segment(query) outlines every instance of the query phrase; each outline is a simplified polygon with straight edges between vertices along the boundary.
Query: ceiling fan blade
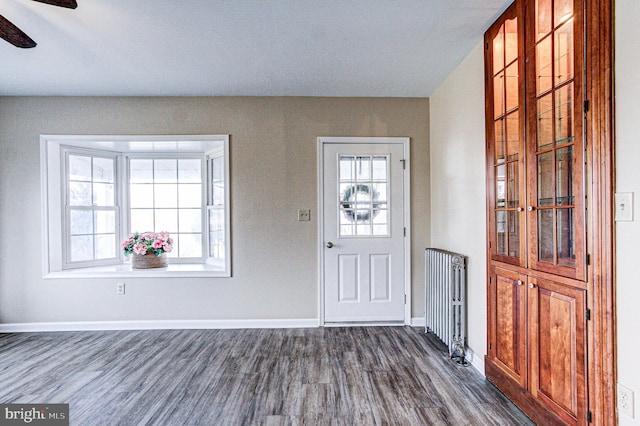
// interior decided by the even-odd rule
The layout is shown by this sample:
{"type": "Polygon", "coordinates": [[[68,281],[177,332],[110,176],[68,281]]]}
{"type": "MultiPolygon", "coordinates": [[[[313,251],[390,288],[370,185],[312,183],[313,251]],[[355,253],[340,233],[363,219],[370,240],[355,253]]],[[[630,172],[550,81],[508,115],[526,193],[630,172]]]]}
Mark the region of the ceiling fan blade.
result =
{"type": "Polygon", "coordinates": [[[76,0],[33,0],[43,3],[56,6],[73,9],[77,8],[77,4],[76,0]]]}
{"type": "Polygon", "coordinates": [[[12,23],[1,15],[0,16],[0,37],[10,43],[17,47],[22,48],[32,48],[38,44],[12,23]]]}

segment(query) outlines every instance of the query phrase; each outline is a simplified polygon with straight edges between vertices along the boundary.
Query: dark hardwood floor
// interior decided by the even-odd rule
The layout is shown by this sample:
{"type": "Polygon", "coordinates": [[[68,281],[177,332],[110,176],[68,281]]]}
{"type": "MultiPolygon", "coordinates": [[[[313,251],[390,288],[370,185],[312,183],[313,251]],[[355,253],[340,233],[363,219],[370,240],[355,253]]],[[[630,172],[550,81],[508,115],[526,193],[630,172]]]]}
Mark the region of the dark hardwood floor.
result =
{"type": "Polygon", "coordinates": [[[0,403],[69,403],[71,425],[247,425],[329,424],[346,425],[525,425],[533,423],[474,369],[461,367],[450,361],[441,342],[419,329],[407,327],[355,327],[349,328],[217,330],[112,331],[0,334],[0,403]]]}

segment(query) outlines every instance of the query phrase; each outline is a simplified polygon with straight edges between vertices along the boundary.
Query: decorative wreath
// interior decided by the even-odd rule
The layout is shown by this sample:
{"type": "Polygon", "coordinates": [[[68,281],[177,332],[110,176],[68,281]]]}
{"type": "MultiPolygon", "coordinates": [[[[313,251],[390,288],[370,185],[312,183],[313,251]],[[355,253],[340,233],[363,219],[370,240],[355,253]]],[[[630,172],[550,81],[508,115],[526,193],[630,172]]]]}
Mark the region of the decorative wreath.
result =
{"type": "Polygon", "coordinates": [[[342,198],[341,203],[345,209],[343,212],[348,219],[353,222],[361,222],[368,221],[371,217],[371,209],[363,210],[354,210],[356,203],[354,199],[351,199],[358,193],[365,194],[371,197],[373,208],[373,214],[374,218],[378,213],[378,208],[380,203],[376,202],[379,194],[370,185],[364,184],[355,184],[346,189],[342,198]]]}

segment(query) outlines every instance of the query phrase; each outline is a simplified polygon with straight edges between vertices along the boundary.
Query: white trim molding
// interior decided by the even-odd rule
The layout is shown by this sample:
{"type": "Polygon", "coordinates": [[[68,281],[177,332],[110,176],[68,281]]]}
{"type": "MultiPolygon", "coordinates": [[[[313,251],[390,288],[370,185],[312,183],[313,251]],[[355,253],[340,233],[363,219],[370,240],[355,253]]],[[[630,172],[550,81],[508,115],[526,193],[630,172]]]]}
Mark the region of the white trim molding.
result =
{"type": "Polygon", "coordinates": [[[291,328],[319,328],[319,321],[316,317],[309,319],[298,319],[232,320],[167,320],[113,321],[64,322],[15,323],[0,324],[0,333],[52,332],[73,331],[99,331],[122,330],[205,329],[268,329],[291,328]]]}

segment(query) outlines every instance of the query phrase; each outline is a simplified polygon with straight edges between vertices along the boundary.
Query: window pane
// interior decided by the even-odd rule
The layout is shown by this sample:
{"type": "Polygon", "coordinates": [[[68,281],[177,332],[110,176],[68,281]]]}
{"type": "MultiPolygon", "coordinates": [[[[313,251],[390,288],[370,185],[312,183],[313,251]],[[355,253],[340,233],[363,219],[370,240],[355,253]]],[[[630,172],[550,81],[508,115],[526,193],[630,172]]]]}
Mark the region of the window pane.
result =
{"type": "Polygon", "coordinates": [[[163,231],[171,233],[178,233],[178,209],[155,209],[155,232],[161,232],[163,231]]]}
{"type": "Polygon", "coordinates": [[[554,0],[554,26],[556,27],[571,18],[573,14],[573,0],[554,0]]]}
{"type": "Polygon", "coordinates": [[[551,0],[536,0],[536,40],[540,39],[550,32],[552,29],[552,15],[551,0]]]}
{"type": "Polygon", "coordinates": [[[154,228],[154,217],[152,209],[130,209],[130,217],[131,227],[130,232],[143,232],[152,231],[154,228]]]}
{"type": "Polygon", "coordinates": [[[505,59],[506,64],[508,64],[517,58],[518,50],[517,23],[517,18],[513,18],[505,21],[505,59]]]}
{"type": "Polygon", "coordinates": [[[372,175],[373,180],[379,180],[386,181],[387,177],[387,157],[373,157],[373,177],[372,175]]]}
{"type": "Polygon", "coordinates": [[[373,199],[374,203],[374,207],[375,205],[379,205],[382,203],[386,203],[388,202],[387,195],[387,183],[375,183],[377,184],[373,184],[373,189],[374,197],[373,199]]]}
{"type": "Polygon", "coordinates": [[[519,130],[520,124],[519,111],[517,110],[507,116],[506,123],[506,136],[507,156],[508,160],[513,160],[517,159],[520,151],[520,137],[519,130]]]}
{"type": "Polygon", "coordinates": [[[69,205],[74,206],[91,206],[92,204],[91,183],[79,182],[69,182],[69,205]]]}
{"type": "Polygon", "coordinates": [[[496,207],[501,208],[505,207],[505,188],[506,170],[505,163],[496,167],[496,207]]]}
{"type": "Polygon", "coordinates": [[[156,208],[174,208],[178,207],[177,200],[177,184],[154,184],[154,203],[156,208]]]}
{"type": "Polygon", "coordinates": [[[553,263],[554,259],[554,245],[553,232],[554,228],[553,223],[553,209],[546,209],[544,210],[538,210],[538,260],[542,262],[553,263]]]}
{"type": "Polygon", "coordinates": [[[111,234],[112,235],[95,235],[95,259],[110,259],[116,257],[116,252],[115,235],[111,234]]]}
{"type": "Polygon", "coordinates": [[[555,32],[554,63],[555,61],[555,84],[557,85],[574,77],[574,73],[573,60],[574,60],[573,47],[574,42],[573,37],[573,20],[566,23],[555,32]]]}
{"type": "Polygon", "coordinates": [[[91,157],[86,156],[72,155],[68,155],[68,168],[69,166],[68,175],[70,180],[91,181],[91,157]]]}
{"type": "Polygon", "coordinates": [[[574,209],[572,208],[557,209],[557,224],[558,246],[557,257],[558,255],[558,264],[566,266],[575,267],[575,242],[573,236],[574,227],[573,218],[574,209]]]}
{"type": "Polygon", "coordinates": [[[129,186],[129,190],[130,206],[133,208],[153,208],[154,204],[154,200],[153,185],[147,184],[132,184],[129,186]]]}
{"type": "Polygon", "coordinates": [[[359,156],[356,160],[355,166],[356,176],[356,180],[369,180],[371,177],[371,156],[359,156]]]}
{"type": "Polygon", "coordinates": [[[179,233],[188,232],[201,232],[202,224],[201,209],[179,209],[179,233]]]}
{"type": "Polygon", "coordinates": [[[114,183],[114,160],[109,158],[105,158],[93,157],[93,182],[103,182],[114,183]]]}
{"type": "Polygon", "coordinates": [[[506,69],[505,75],[506,81],[506,111],[509,111],[517,107],[518,107],[518,62],[516,61],[506,69]]]}
{"type": "Polygon", "coordinates": [[[153,183],[153,160],[147,159],[129,159],[129,174],[131,183],[153,183]]]}
{"type": "Polygon", "coordinates": [[[503,127],[504,119],[500,119],[495,121],[495,152],[496,162],[500,163],[505,161],[505,150],[504,131],[503,127]]]}
{"type": "Polygon", "coordinates": [[[573,146],[559,149],[556,154],[556,181],[557,185],[556,190],[556,205],[561,206],[573,205],[574,201],[573,196],[573,146]]]}
{"type": "Polygon", "coordinates": [[[154,159],[154,183],[177,183],[177,159],[154,159]]]}
{"type": "Polygon", "coordinates": [[[71,236],[70,241],[70,255],[72,262],[93,260],[93,235],[87,235],[85,236],[71,236]]]}
{"type": "Polygon", "coordinates": [[[551,36],[550,36],[540,42],[536,47],[536,73],[537,79],[536,83],[537,85],[536,92],[538,95],[551,89],[553,81],[552,74],[553,76],[552,65],[552,53],[551,36]]]}
{"type": "Polygon", "coordinates": [[[538,100],[538,127],[537,129],[538,149],[544,149],[553,144],[553,115],[552,98],[553,94],[548,94],[538,100]]]}
{"type": "Polygon", "coordinates": [[[104,234],[115,234],[115,211],[94,211],[95,225],[95,233],[104,234]]]}
{"type": "Polygon", "coordinates": [[[505,227],[506,223],[505,222],[506,220],[505,211],[495,211],[496,217],[496,253],[499,254],[503,254],[503,255],[507,253],[506,248],[505,227]]]}
{"type": "Polygon", "coordinates": [[[180,234],[179,237],[180,237],[179,256],[182,257],[202,257],[202,238],[200,234],[180,234]]]}
{"type": "Polygon", "coordinates": [[[180,208],[198,208],[202,207],[202,188],[201,184],[178,184],[178,204],[180,208]]]}
{"type": "Polygon", "coordinates": [[[515,208],[519,206],[519,185],[518,166],[518,162],[509,162],[507,169],[507,192],[508,208],[515,208]]]}
{"type": "Polygon", "coordinates": [[[493,40],[493,72],[494,74],[498,71],[504,68],[504,26],[501,26],[497,34],[493,40]]]}
{"type": "Polygon", "coordinates": [[[556,111],[555,118],[555,123],[556,145],[559,145],[572,142],[574,133],[573,110],[573,82],[555,91],[555,107],[556,111]]]}
{"type": "Polygon", "coordinates": [[[88,234],[93,234],[93,212],[90,210],[72,210],[69,212],[70,216],[70,229],[71,235],[88,234]]]}
{"type": "Polygon", "coordinates": [[[114,193],[114,184],[106,183],[93,183],[93,206],[115,206],[114,193]]]}
{"type": "Polygon", "coordinates": [[[340,172],[339,170],[340,176],[340,181],[355,181],[355,156],[340,156],[339,162],[340,172]]]}
{"type": "Polygon", "coordinates": [[[553,205],[554,179],[553,151],[538,155],[538,206],[549,206],[553,205]]]}
{"type": "Polygon", "coordinates": [[[505,110],[504,99],[504,94],[505,90],[504,83],[504,72],[500,72],[499,74],[494,77],[494,88],[493,86],[494,94],[494,119],[504,114],[505,110]]]}
{"type": "Polygon", "coordinates": [[[519,245],[520,241],[519,236],[519,212],[515,211],[508,211],[508,255],[512,257],[520,257],[520,249],[519,245]]]}
{"type": "Polygon", "coordinates": [[[202,179],[201,169],[202,161],[198,159],[178,159],[178,181],[184,183],[200,183],[202,179]]]}

